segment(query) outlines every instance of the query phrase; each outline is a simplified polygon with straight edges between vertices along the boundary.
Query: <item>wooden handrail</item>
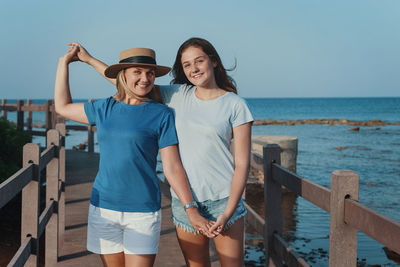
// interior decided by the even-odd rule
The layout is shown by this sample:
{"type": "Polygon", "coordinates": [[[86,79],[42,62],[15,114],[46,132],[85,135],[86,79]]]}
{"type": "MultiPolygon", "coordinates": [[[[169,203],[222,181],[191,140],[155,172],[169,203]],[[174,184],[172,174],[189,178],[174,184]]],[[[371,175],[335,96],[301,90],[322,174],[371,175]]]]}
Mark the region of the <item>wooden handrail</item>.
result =
{"type": "Polygon", "coordinates": [[[0,184],[0,208],[1,208],[5,205],[13,198],[32,180],[34,167],[33,164],[29,164],[29,165],[17,171],[17,172],[0,184]]]}
{"type": "Polygon", "coordinates": [[[27,236],[21,243],[21,245],[17,252],[16,253],[7,266],[8,267],[23,267],[28,259],[32,250],[31,242],[33,238],[31,236],[27,236]]]}
{"type": "Polygon", "coordinates": [[[251,166],[257,170],[264,171],[264,201],[267,223],[246,204],[245,205],[248,210],[247,221],[259,232],[264,232],[264,241],[267,267],[270,258],[274,261],[284,261],[290,266],[308,266],[303,259],[299,258],[290,248],[281,236],[282,215],[280,210],[281,202],[281,186],[285,186],[286,188],[331,214],[330,249],[330,266],[355,266],[357,250],[357,229],[394,251],[400,254],[400,223],[393,220],[371,209],[364,206],[358,202],[358,175],[351,171],[341,170],[332,172],[332,185],[330,189],[303,178],[281,166],[278,145],[265,145],[263,149],[263,157],[253,152],[251,154],[251,166]]]}
{"type": "Polygon", "coordinates": [[[274,251],[279,258],[284,260],[287,265],[289,266],[310,267],[310,265],[305,262],[288,244],[280,235],[274,233],[273,238],[273,247],[274,251]]]}
{"type": "Polygon", "coordinates": [[[345,202],[344,219],[346,223],[355,228],[387,247],[399,254],[400,254],[400,223],[380,214],[356,201],[350,199],[346,199],[345,202]]]}
{"type": "Polygon", "coordinates": [[[273,179],[291,191],[302,197],[315,205],[329,213],[330,207],[330,189],[319,185],[296,174],[275,163],[272,164],[273,179]]]}
{"type": "Polygon", "coordinates": [[[53,158],[56,157],[56,151],[57,147],[55,145],[51,145],[51,146],[46,148],[40,155],[40,160],[39,169],[40,171],[44,169],[53,158]]]}
{"type": "Polygon", "coordinates": [[[38,266],[39,244],[40,237],[46,230],[46,244],[45,257],[46,265],[50,266],[54,266],[58,258],[58,251],[59,243],[58,236],[60,229],[65,228],[64,216],[59,223],[58,216],[58,210],[65,211],[64,207],[59,207],[65,203],[65,198],[60,184],[65,181],[65,152],[64,147],[65,129],[65,125],[56,125],[57,130],[52,129],[47,132],[47,147],[41,154],[38,144],[25,144],[23,151],[23,167],[12,176],[4,182],[0,184],[0,208],[10,201],[18,192],[22,191],[21,237],[21,246],[8,265],[9,266],[23,266],[27,263],[34,266],[38,266]],[[44,211],[40,215],[39,213],[41,180],[40,173],[46,167],[46,206],[44,211]]]}
{"type": "Polygon", "coordinates": [[[47,224],[54,212],[57,206],[57,202],[53,199],[46,206],[39,218],[39,225],[38,236],[41,236],[43,233],[47,224]]]}

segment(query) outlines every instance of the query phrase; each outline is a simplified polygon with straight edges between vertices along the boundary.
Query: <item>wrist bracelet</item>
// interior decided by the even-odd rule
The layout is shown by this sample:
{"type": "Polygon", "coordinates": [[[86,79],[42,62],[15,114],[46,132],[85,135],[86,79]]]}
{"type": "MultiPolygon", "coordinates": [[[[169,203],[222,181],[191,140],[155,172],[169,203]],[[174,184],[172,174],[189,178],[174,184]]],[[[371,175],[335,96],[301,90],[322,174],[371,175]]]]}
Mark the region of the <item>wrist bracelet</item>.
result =
{"type": "Polygon", "coordinates": [[[184,206],[184,210],[187,211],[185,210],[191,207],[195,207],[198,208],[198,206],[197,202],[193,201],[189,203],[185,205],[184,206]]]}

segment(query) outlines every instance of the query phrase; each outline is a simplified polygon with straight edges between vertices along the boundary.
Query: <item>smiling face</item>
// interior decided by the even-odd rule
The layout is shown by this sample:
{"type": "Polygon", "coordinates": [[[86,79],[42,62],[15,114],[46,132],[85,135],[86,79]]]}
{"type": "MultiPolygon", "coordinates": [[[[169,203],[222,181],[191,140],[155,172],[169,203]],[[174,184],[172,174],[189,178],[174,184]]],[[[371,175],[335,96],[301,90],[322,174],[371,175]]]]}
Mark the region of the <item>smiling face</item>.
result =
{"type": "Polygon", "coordinates": [[[154,84],[155,78],[155,72],[153,68],[141,67],[133,67],[125,69],[124,74],[127,86],[132,92],[138,96],[143,97],[147,95],[152,89],[154,84]]]}
{"type": "Polygon", "coordinates": [[[211,60],[207,54],[203,52],[202,48],[191,46],[182,51],[181,61],[182,67],[185,74],[188,80],[194,85],[198,87],[207,88],[216,87],[214,72],[214,67],[216,67],[216,63],[211,60]]]}

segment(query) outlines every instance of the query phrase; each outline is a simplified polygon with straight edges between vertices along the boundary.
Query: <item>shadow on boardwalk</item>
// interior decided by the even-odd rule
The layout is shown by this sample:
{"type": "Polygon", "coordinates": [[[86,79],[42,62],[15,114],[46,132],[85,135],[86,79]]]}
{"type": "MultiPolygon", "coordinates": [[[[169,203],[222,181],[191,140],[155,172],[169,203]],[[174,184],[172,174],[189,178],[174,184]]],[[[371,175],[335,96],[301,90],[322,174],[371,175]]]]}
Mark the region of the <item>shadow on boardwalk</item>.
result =
{"type": "MultiPolygon", "coordinates": [[[[92,254],[86,250],[87,215],[91,190],[96,173],[98,168],[99,154],[77,151],[67,150],[66,157],[66,186],[65,190],[66,196],[66,227],[64,241],[59,259],[59,266],[83,266],[87,267],[98,266],[102,266],[100,258],[97,254],[92,254]]],[[[170,196],[169,189],[165,184],[161,183],[162,193],[162,221],[161,236],[159,250],[154,266],[185,266],[185,262],[178,243],[175,233],[175,228],[171,219],[170,196]]],[[[211,257],[213,260],[212,266],[219,266],[214,248],[211,248],[211,257]]]]}

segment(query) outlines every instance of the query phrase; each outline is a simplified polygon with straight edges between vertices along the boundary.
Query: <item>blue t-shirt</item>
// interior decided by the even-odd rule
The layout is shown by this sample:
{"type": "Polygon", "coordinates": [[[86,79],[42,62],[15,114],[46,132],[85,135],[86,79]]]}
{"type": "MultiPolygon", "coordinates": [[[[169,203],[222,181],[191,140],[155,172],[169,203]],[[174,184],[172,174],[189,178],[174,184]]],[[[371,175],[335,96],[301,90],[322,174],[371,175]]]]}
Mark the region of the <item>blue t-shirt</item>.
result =
{"type": "Polygon", "coordinates": [[[168,146],[178,144],[174,123],[173,112],[167,107],[152,101],[137,105],[129,105],[122,102],[118,102],[111,97],[89,103],[85,103],[84,107],[89,123],[97,126],[97,135],[100,151],[100,158],[99,169],[92,189],[91,204],[98,207],[125,212],[151,212],[159,210],[161,206],[161,194],[156,173],[156,167],[158,150],[168,146]]]}

